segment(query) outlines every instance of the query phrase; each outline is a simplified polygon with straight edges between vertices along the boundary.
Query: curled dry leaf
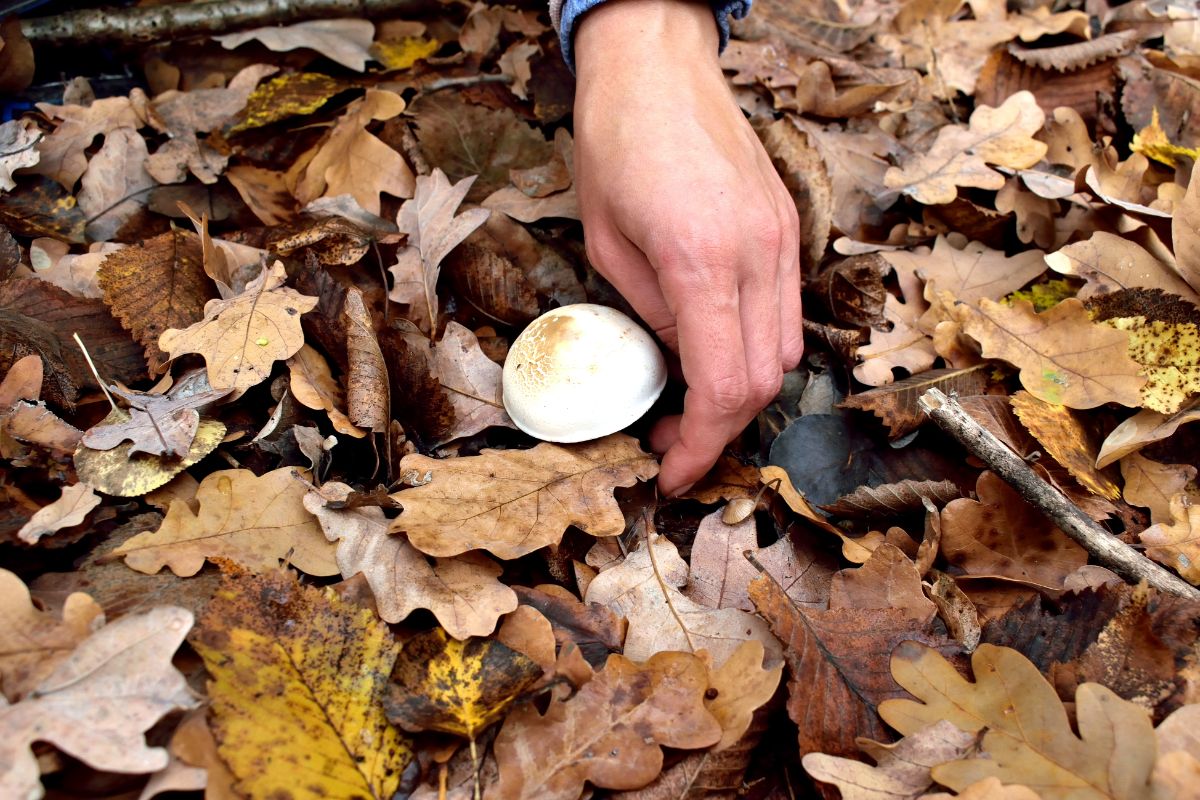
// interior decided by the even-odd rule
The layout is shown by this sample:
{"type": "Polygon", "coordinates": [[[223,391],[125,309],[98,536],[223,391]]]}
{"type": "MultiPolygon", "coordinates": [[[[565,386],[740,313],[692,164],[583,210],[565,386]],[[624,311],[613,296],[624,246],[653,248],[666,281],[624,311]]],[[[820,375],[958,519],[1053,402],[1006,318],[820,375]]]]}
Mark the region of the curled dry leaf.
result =
{"type": "Polygon", "coordinates": [[[331,590],[302,585],[290,570],[271,569],[265,575],[228,578],[207,606],[190,641],[202,658],[212,679],[207,686],[212,705],[212,723],[221,756],[237,780],[237,789],[254,798],[293,793],[300,775],[312,796],[388,798],[396,791],[402,771],[412,758],[411,744],[386,720],[381,704],[387,676],[398,653],[391,631],[368,610],[342,601],[331,590]]]}
{"type": "Polygon", "coordinates": [[[140,615],[127,616],[107,625],[83,641],[24,699],[12,705],[0,698],[0,795],[15,798],[41,798],[38,761],[31,748],[35,741],[48,742],[99,770],[143,774],[164,768],[169,763],[166,749],[147,747],[143,734],[171,711],[194,707],[197,703],[184,677],[170,662],[194,622],[191,611],[164,605],[140,615]]]}
{"type": "Polygon", "coordinates": [[[289,388],[294,398],[303,405],[314,410],[325,410],[333,427],[340,433],[359,438],[366,437],[366,431],[356,427],[340,409],[343,402],[342,387],[334,378],[327,362],[313,347],[306,344],[287,360],[290,377],[289,388]]]}
{"type": "Polygon", "coordinates": [[[1133,452],[1155,442],[1164,440],[1173,435],[1181,425],[1200,420],[1200,403],[1193,402],[1171,416],[1145,409],[1121,422],[1108,436],[1102,444],[1096,462],[1097,467],[1102,468],[1133,452]]]}
{"type": "Polygon", "coordinates": [[[432,347],[430,364],[433,375],[442,386],[454,412],[454,423],[435,442],[441,444],[455,439],[473,435],[489,427],[501,426],[516,428],[504,407],[501,392],[503,371],[501,365],[491,360],[483,351],[475,334],[457,322],[448,322],[442,339],[432,347]]]}
{"type": "Polygon", "coordinates": [[[459,639],[492,634],[499,617],[517,608],[518,600],[514,591],[500,582],[501,567],[481,553],[471,552],[448,558],[429,559],[413,548],[402,534],[388,535],[388,521],[379,507],[366,506],[338,511],[327,506],[329,499],[346,499],[351,491],[348,485],[332,482],[304,495],[304,507],[318,519],[328,539],[337,542],[337,563],[343,577],[348,578],[361,572],[372,589],[380,616],[386,622],[400,622],[417,608],[428,608],[452,637],[459,639]]]}
{"type": "Polygon", "coordinates": [[[306,21],[284,26],[274,26],[258,28],[212,37],[227,49],[235,49],[248,41],[256,41],[275,52],[283,52],[299,49],[309,49],[354,71],[361,72],[365,69],[365,62],[370,56],[369,49],[374,39],[375,25],[367,19],[331,19],[306,21]]]}
{"type": "Polygon", "coordinates": [[[10,191],[17,186],[11,175],[16,170],[35,166],[41,157],[37,146],[44,135],[35,122],[29,118],[8,120],[0,125],[0,164],[0,191],[10,191]]]}
{"type": "Polygon", "coordinates": [[[947,393],[954,392],[961,397],[982,394],[988,380],[985,364],[961,369],[941,369],[929,370],[887,385],[849,396],[836,405],[840,408],[852,408],[871,412],[887,426],[890,439],[896,440],[915,430],[928,419],[917,403],[918,397],[930,388],[938,388],[947,393]]]}
{"type": "Polygon", "coordinates": [[[1169,523],[1173,520],[1170,505],[1171,498],[1185,490],[1197,477],[1197,468],[1189,464],[1165,464],[1145,457],[1138,453],[1131,453],[1120,460],[1122,476],[1125,482],[1122,497],[1126,502],[1150,509],[1152,523],[1169,523]]]}
{"type": "Polygon", "coordinates": [[[885,517],[919,511],[927,500],[939,507],[963,495],[954,482],[949,480],[922,480],[905,479],[901,481],[872,487],[864,486],[838,499],[835,503],[820,507],[825,511],[838,517],[851,518],[885,517]]]}
{"type": "Polygon", "coordinates": [[[523,654],[498,641],[487,639],[454,640],[438,627],[410,638],[397,658],[383,702],[389,721],[410,732],[434,730],[473,740],[489,726],[504,717],[510,706],[542,677],[542,667],[523,654]]]}
{"type": "Polygon", "coordinates": [[[391,409],[388,371],[375,331],[371,315],[365,305],[361,290],[352,286],[347,292],[343,309],[347,332],[347,360],[349,365],[347,403],[349,421],[355,426],[379,433],[387,429],[391,409]]]}
{"type": "Polygon", "coordinates": [[[542,443],[529,450],[485,450],[476,456],[439,460],[419,455],[408,455],[400,463],[401,474],[412,472],[429,478],[423,484],[391,495],[404,509],[390,529],[407,534],[414,547],[428,555],[447,556],[483,548],[503,559],[517,558],[541,547],[557,543],[570,524],[596,537],[619,535],[625,528],[624,518],[612,494],[617,486],[629,486],[657,475],[658,463],[639,449],[635,440],[620,433],[602,439],[570,446],[542,443]]]}
{"type": "Polygon", "coordinates": [[[721,739],[722,727],[702,703],[709,683],[703,663],[688,653],[659,653],[640,667],[620,655],[611,656],[603,669],[569,701],[554,700],[543,716],[530,704],[517,707],[509,716],[493,745],[501,773],[496,795],[505,800],[573,800],[582,792],[585,781],[605,789],[634,789],[649,783],[662,769],[662,746],[687,749],[711,746],[721,739]]]}
{"type": "Polygon", "coordinates": [[[29,520],[18,532],[18,539],[29,544],[35,544],[44,536],[81,524],[85,519],[90,511],[101,503],[101,498],[95,494],[93,487],[85,483],[79,483],[63,487],[61,495],[58,499],[40,509],[29,520]]]}
{"type": "Polygon", "coordinates": [[[18,576],[0,568],[0,689],[10,702],[17,702],[45,680],[78,644],[104,623],[104,611],[90,596],[81,592],[71,593],[64,602],[60,619],[35,607],[28,589],[18,576]]]}
{"type": "Polygon", "coordinates": [[[275,361],[289,358],[305,343],[299,317],[316,306],[319,298],[302,295],[284,285],[286,275],[282,262],[277,261],[271,268],[264,267],[259,277],[247,285],[245,292],[229,300],[211,300],[204,307],[204,319],[182,330],[170,328],[159,336],[159,346],[173,358],[186,353],[197,353],[205,357],[210,385],[215,389],[244,390],[266,379],[275,361]]]}
{"type": "Polygon", "coordinates": [[[1049,403],[1060,404],[1073,408],[1092,408],[1111,401],[1136,408],[1141,405],[1141,388],[1146,382],[1140,366],[1129,357],[1129,335],[1092,321],[1081,301],[1071,298],[1038,315],[1029,301],[1017,300],[1009,307],[984,299],[975,307],[962,304],[954,307],[953,314],[965,332],[981,343],[985,357],[1003,359],[1019,368],[1022,385],[1034,396],[1049,403]],[[1086,349],[1079,349],[1079,341],[1089,342],[1086,349]]]}
{"type": "Polygon", "coordinates": [[[115,550],[114,556],[123,556],[130,567],[151,575],[166,566],[182,578],[198,573],[207,558],[226,558],[257,572],[275,568],[284,559],[310,575],[332,575],[338,572],[332,543],[327,542],[315,517],[302,506],[307,487],[305,473],[284,467],[259,476],[248,470],[221,470],[208,474],[200,484],[195,497],[196,511],[188,502],[173,500],[159,530],[137,535],[115,550]]]}
{"type": "Polygon", "coordinates": [[[1046,153],[1047,145],[1032,138],[1042,127],[1045,117],[1031,92],[1021,91],[1011,95],[998,109],[981,104],[971,115],[968,126],[948,125],[940,129],[934,142],[928,151],[909,158],[903,167],[890,167],[884,181],[889,188],[897,189],[927,205],[945,204],[954,201],[959,186],[998,190],[1004,186],[1004,177],[991,166],[1025,169],[1034,166],[1046,153]]]}
{"type": "Polygon", "coordinates": [[[388,299],[411,306],[409,317],[424,330],[435,333],[437,328],[438,299],[436,289],[442,263],[450,251],[486,221],[490,213],[487,209],[471,208],[460,214],[455,213],[473,184],[475,178],[465,178],[452,185],[440,169],[435,169],[432,175],[418,177],[414,196],[402,206],[397,218],[399,231],[408,235],[408,245],[397,254],[398,261],[388,269],[394,276],[394,284],[388,299]]]}

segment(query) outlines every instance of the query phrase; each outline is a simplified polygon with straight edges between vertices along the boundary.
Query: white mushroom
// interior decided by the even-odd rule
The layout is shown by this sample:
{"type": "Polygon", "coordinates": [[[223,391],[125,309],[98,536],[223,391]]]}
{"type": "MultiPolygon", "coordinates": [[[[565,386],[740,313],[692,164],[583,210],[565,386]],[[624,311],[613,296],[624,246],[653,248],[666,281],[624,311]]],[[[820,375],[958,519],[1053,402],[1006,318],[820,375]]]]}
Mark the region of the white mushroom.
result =
{"type": "Polygon", "coordinates": [[[664,357],[651,336],[627,316],[611,308],[592,304],[574,304],[555,309],[535,319],[514,341],[506,358],[503,374],[503,404],[519,429],[545,441],[576,442],[598,438],[620,430],[640,418],[653,404],[666,384],[664,357]]]}

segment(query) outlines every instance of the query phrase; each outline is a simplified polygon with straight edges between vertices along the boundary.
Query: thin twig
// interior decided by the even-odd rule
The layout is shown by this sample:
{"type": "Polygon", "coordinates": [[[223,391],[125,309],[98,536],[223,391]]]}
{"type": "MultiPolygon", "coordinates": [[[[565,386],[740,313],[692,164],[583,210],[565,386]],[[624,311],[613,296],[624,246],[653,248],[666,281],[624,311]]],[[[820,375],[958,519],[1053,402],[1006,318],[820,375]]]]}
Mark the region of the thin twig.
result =
{"type": "Polygon", "coordinates": [[[81,350],[88,365],[92,373],[111,406],[114,411],[120,411],[106,385],[105,381],[99,374],[89,352],[79,336],[77,332],[72,334],[73,338],[81,350]]]}
{"type": "Polygon", "coordinates": [[[972,454],[980,459],[1071,538],[1085,548],[1095,561],[1134,583],[1145,581],[1152,587],[1177,596],[1200,600],[1200,590],[1147,558],[1102,528],[1043,479],[1021,458],[966,413],[958,401],[937,389],[930,389],[919,398],[919,405],[941,428],[953,436],[972,454]]]}
{"type": "Polygon", "coordinates": [[[652,525],[647,521],[645,532],[646,545],[652,568],[669,609],[683,633],[688,644],[689,650],[695,654],[696,649],[688,629],[674,605],[670,592],[661,575],[654,552],[652,536],[658,538],[658,534],[652,534],[651,529],[652,525]]]}

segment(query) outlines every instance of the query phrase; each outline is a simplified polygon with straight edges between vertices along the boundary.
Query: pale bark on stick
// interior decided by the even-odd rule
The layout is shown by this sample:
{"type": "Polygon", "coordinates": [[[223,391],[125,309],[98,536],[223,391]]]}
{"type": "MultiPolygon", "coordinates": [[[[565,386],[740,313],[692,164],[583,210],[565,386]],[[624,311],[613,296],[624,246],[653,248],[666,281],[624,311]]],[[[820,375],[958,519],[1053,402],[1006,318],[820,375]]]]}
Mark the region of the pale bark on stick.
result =
{"type": "Polygon", "coordinates": [[[411,14],[437,6],[436,1],[424,0],[208,0],[183,4],[109,9],[87,9],[54,16],[22,20],[22,31],[31,42],[52,44],[137,43],[184,36],[220,34],[235,30],[270,25],[281,25],[322,18],[362,18],[411,14]]]}
{"type": "Polygon", "coordinates": [[[1136,583],[1144,580],[1152,587],[1177,596],[1200,600],[1200,590],[1146,557],[1102,528],[1043,479],[1020,457],[966,413],[957,400],[936,389],[930,389],[921,396],[919,402],[923,410],[944,430],[953,436],[972,454],[979,458],[1010,485],[1028,502],[1036,507],[1070,537],[1087,550],[1097,563],[1110,569],[1128,581],[1136,583]]]}

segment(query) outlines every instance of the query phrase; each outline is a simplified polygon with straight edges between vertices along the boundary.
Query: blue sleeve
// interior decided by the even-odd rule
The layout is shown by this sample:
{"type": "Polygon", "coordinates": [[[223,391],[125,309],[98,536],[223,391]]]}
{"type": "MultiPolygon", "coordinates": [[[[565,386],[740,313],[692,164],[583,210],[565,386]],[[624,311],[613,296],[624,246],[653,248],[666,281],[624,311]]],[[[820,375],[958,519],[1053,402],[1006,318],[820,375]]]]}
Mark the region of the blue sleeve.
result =
{"type": "MultiPolygon", "coordinates": [[[[573,36],[575,25],[585,12],[601,4],[605,0],[563,0],[561,7],[561,18],[559,30],[562,51],[564,59],[573,73],[575,69],[573,49],[573,36]]],[[[709,0],[720,32],[720,49],[723,50],[728,41],[730,33],[729,17],[743,19],[750,11],[752,0],[709,0]]]]}

